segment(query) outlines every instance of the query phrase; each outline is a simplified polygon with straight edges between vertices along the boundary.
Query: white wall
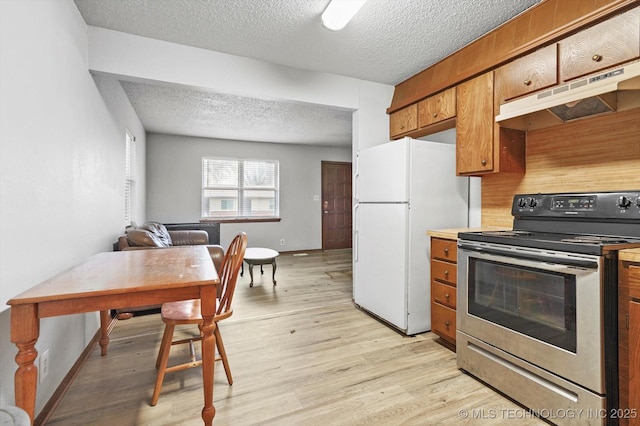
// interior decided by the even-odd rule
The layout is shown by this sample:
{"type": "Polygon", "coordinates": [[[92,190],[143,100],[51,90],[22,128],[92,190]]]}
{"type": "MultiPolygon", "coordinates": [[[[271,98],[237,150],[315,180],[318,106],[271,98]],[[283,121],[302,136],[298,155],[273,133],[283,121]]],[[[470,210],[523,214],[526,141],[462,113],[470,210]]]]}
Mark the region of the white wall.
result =
{"type": "Polygon", "coordinates": [[[138,36],[96,27],[89,27],[89,66],[92,71],[120,76],[133,81],[150,81],[155,84],[178,85],[203,88],[212,91],[272,100],[282,99],[291,101],[338,107],[354,110],[359,107],[359,84],[363,81],[354,78],[325,73],[313,72],[218,52],[138,36]]]}
{"type": "MultiPolygon", "coordinates": [[[[108,251],[123,228],[124,196],[124,127],[128,128],[137,136],[143,162],[145,136],[141,125],[119,85],[104,79],[94,80],[88,70],[87,49],[87,28],[72,0],[1,0],[0,5],[0,219],[0,356],[0,392],[7,401],[14,402],[13,378],[16,368],[14,359],[17,349],[10,341],[10,311],[5,302],[21,292],[101,251],[108,251]]],[[[96,313],[45,319],[41,321],[40,336],[36,348],[40,353],[48,348],[50,359],[50,375],[38,386],[36,413],[41,409],[100,325],[96,313]]]]}
{"type": "Polygon", "coordinates": [[[279,160],[280,167],[280,222],[233,224],[221,224],[221,244],[226,247],[238,231],[247,232],[249,246],[269,247],[283,251],[318,249],[322,248],[321,233],[321,201],[313,198],[321,195],[321,161],[351,161],[351,148],[339,148],[283,144],[258,143],[154,134],[148,134],[147,161],[148,184],[147,193],[147,219],[168,223],[200,221],[201,215],[202,156],[215,156],[248,159],[262,159],[279,160]],[[280,239],[285,239],[285,246],[280,245],[280,239]]]}
{"type": "Polygon", "coordinates": [[[393,86],[376,83],[338,75],[307,71],[236,56],[89,26],[89,66],[92,71],[129,80],[174,86],[196,87],[212,91],[276,100],[283,100],[350,109],[354,111],[353,125],[352,157],[355,161],[357,151],[389,141],[389,120],[386,110],[391,103],[394,90],[393,86]]]}

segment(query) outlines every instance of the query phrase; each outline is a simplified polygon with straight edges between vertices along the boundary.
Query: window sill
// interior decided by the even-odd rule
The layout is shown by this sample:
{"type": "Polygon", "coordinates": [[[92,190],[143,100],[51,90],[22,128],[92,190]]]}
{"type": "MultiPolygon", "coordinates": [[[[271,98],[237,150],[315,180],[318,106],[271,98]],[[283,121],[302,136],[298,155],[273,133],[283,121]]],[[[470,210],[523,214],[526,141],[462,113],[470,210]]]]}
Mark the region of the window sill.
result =
{"type": "Polygon", "coordinates": [[[243,223],[266,222],[280,222],[282,218],[276,217],[271,218],[227,218],[223,219],[205,218],[200,220],[201,223],[243,223]]]}

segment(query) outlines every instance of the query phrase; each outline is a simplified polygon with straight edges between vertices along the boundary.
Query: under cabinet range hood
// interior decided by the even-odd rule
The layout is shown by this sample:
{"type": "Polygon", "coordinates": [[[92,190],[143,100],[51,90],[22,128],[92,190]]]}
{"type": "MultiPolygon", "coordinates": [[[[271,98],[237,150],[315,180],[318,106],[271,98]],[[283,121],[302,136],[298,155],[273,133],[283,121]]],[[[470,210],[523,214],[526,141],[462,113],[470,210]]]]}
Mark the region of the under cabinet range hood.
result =
{"type": "Polygon", "coordinates": [[[509,102],[500,106],[500,114],[495,117],[496,122],[501,122],[512,118],[519,117],[544,110],[548,110],[563,121],[567,121],[592,115],[616,110],[616,96],[619,91],[640,89],[640,61],[625,66],[594,75],[545,90],[526,97],[509,102]]]}

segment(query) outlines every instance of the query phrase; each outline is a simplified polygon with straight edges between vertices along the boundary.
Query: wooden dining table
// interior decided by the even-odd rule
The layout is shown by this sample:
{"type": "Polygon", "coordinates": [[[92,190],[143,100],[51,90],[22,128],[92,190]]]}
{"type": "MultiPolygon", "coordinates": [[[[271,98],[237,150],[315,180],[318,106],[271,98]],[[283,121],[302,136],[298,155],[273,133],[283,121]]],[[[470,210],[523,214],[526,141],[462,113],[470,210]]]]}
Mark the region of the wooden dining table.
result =
{"type": "Polygon", "coordinates": [[[15,405],[25,410],[29,415],[33,425],[37,384],[37,369],[34,362],[38,354],[35,345],[39,336],[40,318],[100,311],[101,333],[99,341],[102,357],[107,354],[108,338],[109,313],[111,309],[154,305],[177,300],[200,299],[203,321],[200,326],[203,336],[202,343],[204,407],[201,414],[205,425],[212,425],[215,412],[213,404],[213,389],[215,346],[214,332],[216,325],[213,321],[216,308],[216,290],[220,280],[206,246],[171,247],[170,248],[98,253],[86,261],[18,295],[7,302],[11,307],[11,341],[19,348],[15,359],[18,366],[15,375],[15,405]]]}

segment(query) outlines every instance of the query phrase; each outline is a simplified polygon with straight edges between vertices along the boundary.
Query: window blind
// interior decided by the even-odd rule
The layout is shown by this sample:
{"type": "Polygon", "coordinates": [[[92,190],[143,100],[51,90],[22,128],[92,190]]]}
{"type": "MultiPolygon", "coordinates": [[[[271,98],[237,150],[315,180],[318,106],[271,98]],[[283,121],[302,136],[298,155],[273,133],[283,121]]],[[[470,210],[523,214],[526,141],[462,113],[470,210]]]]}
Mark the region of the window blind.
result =
{"type": "Polygon", "coordinates": [[[279,162],[274,160],[254,160],[204,157],[202,161],[203,165],[202,200],[202,217],[218,219],[274,218],[279,216],[279,162]]]}
{"type": "Polygon", "coordinates": [[[125,210],[124,215],[125,227],[132,224],[133,210],[133,201],[135,185],[135,138],[131,135],[129,131],[126,131],[125,162],[125,210]]]}

